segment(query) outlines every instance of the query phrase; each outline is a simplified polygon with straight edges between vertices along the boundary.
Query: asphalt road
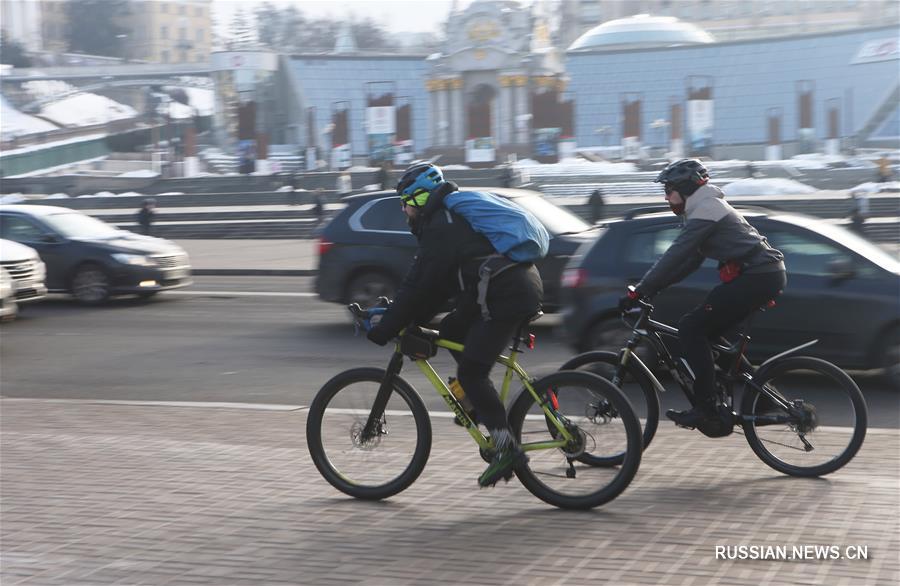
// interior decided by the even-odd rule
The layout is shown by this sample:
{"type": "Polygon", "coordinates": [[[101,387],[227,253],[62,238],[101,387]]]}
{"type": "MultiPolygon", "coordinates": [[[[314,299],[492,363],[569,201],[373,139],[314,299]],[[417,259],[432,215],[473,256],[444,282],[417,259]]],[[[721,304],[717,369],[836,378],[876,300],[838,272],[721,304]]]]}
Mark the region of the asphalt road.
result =
{"type": "MultiPolygon", "coordinates": [[[[53,296],[44,302],[26,307],[15,322],[0,326],[0,394],[11,397],[160,401],[197,401],[308,405],[317,390],[336,373],[355,366],[385,366],[390,352],[354,335],[350,320],[342,306],[320,302],[312,292],[311,277],[198,277],[191,288],[164,293],[148,301],[121,299],[103,307],[85,308],[62,296],[53,296]]],[[[573,353],[553,335],[556,316],[546,316],[534,326],[538,349],[523,355],[522,362],[533,376],[552,372],[573,353]]],[[[871,427],[900,427],[900,395],[875,376],[855,376],[868,399],[871,427]]],[[[403,375],[417,388],[431,409],[447,409],[415,367],[407,363],[403,375]]],[[[442,352],[432,363],[445,377],[456,371],[450,357],[442,352]]],[[[663,408],[686,406],[684,397],[674,388],[663,395],[663,408]]]]}

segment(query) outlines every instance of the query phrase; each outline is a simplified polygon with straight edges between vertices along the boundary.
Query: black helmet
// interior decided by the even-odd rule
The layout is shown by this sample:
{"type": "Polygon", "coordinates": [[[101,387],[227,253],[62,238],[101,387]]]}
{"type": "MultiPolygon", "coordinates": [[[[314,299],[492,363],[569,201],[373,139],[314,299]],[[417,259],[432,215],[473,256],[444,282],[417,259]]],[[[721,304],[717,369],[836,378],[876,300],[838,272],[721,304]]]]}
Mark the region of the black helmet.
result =
{"type": "Polygon", "coordinates": [[[655,180],[655,182],[667,184],[678,184],[686,182],[691,183],[697,186],[703,185],[709,181],[709,174],[707,169],[698,159],[681,159],[666,166],[659,174],[655,180]]]}

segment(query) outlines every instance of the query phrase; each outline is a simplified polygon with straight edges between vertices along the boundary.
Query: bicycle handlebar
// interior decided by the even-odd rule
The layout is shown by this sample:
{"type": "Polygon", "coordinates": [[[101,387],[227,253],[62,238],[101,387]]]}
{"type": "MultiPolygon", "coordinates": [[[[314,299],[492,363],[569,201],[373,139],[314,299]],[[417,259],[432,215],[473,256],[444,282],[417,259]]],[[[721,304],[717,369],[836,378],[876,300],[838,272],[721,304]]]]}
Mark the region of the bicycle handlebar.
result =
{"type": "Polygon", "coordinates": [[[349,304],[347,308],[354,317],[354,324],[357,328],[363,328],[367,333],[372,327],[371,319],[376,316],[382,315],[386,312],[387,308],[390,304],[390,300],[385,297],[379,297],[375,306],[364,310],[358,303],[349,304]]]}

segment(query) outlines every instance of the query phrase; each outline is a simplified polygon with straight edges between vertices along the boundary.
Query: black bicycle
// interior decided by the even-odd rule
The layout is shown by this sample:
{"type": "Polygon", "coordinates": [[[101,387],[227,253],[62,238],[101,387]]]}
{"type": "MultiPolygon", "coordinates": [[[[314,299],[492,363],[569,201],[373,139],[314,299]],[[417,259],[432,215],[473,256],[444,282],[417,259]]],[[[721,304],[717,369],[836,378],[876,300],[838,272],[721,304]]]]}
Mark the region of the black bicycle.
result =
{"type": "MultiPolygon", "coordinates": [[[[747,334],[752,324],[755,313],[746,320],[736,341],[732,344],[723,339],[712,346],[716,362],[716,392],[721,418],[697,429],[712,438],[731,434],[740,425],[751,448],[766,464],[785,474],[804,477],[822,476],[840,469],[854,457],[863,443],[867,428],[867,406],[858,386],[843,370],[824,360],[794,354],[818,342],[813,340],[771,357],[755,369],[744,356],[751,337],[747,334]],[[738,411],[734,411],[734,394],[737,389],[743,390],[738,411]]],[[[658,427],[660,406],[658,393],[666,390],[636,351],[642,340],[648,343],[661,367],[668,371],[694,406],[693,374],[685,359],[673,357],[662,337],[678,338],[678,329],[652,319],[653,305],[641,299],[639,310],[623,313],[623,319],[633,333],[621,352],[593,351],[575,356],[564,364],[559,370],[589,370],[607,379],[620,388],[638,386],[627,394],[638,415],[645,419],[643,434],[644,450],[650,444],[658,427]],[[627,319],[635,315],[637,320],[632,324],[627,319]]]]}

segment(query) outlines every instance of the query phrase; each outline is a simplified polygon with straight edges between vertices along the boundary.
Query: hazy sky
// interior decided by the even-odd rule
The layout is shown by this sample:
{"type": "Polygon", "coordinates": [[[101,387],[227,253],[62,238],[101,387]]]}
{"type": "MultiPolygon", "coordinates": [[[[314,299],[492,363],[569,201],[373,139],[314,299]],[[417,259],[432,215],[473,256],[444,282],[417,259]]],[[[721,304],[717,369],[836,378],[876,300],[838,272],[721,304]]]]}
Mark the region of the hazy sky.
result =
{"type": "MultiPolygon", "coordinates": [[[[383,25],[389,32],[418,31],[422,32],[437,31],[446,19],[451,7],[454,3],[450,0],[268,0],[269,3],[280,7],[293,5],[310,17],[329,17],[339,18],[349,15],[372,18],[383,25]]],[[[253,12],[255,7],[263,4],[265,0],[213,0],[213,13],[218,31],[226,30],[234,13],[240,8],[247,12],[253,12]]],[[[473,0],[456,0],[457,9],[462,9],[470,4],[473,0]]]]}

